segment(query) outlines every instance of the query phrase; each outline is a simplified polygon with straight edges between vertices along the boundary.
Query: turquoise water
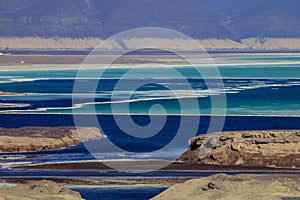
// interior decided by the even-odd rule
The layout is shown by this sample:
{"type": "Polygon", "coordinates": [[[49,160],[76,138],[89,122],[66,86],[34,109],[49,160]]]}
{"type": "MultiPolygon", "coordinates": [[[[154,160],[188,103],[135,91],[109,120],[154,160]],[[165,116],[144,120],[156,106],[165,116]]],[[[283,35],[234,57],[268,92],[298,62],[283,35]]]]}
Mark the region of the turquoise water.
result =
{"type": "MultiPolygon", "coordinates": [[[[217,66],[223,78],[228,78],[226,77],[235,78],[247,77],[252,78],[300,78],[300,69],[299,71],[300,64],[277,64],[255,65],[248,65],[244,64],[246,65],[217,66]]],[[[63,79],[74,78],[77,74],[77,70],[53,70],[47,71],[43,70],[41,71],[4,71],[0,72],[0,83],[17,82],[15,81],[25,82],[37,80],[50,79],[63,79]]],[[[126,72],[127,72],[132,68],[128,67],[129,68],[114,68],[103,70],[104,69],[92,70],[84,70],[80,73],[82,74],[81,78],[99,78],[99,74],[105,71],[105,78],[114,78],[119,77],[126,72]]],[[[189,78],[199,78],[199,74],[196,69],[188,66],[176,67],[176,69],[181,73],[182,73],[184,77],[189,78]]],[[[148,69],[144,69],[146,73],[150,71],[154,78],[172,78],[172,76],[165,73],[161,73],[159,68],[152,66],[155,68],[148,69]]],[[[199,67],[200,70],[203,70],[208,73],[212,70],[210,66],[205,67],[199,67]]],[[[137,77],[142,78],[143,74],[137,73],[136,75],[133,71],[133,78],[137,77]]],[[[214,78],[214,76],[210,76],[210,78],[214,78]]]]}
{"type": "MultiPolygon", "coordinates": [[[[1,96],[0,104],[28,104],[28,106],[16,108],[0,108],[0,112],[7,114],[1,116],[2,127],[41,126],[48,126],[75,125],[72,115],[53,115],[57,114],[86,113],[108,114],[112,113],[125,114],[158,114],[196,114],[218,114],[239,115],[226,117],[225,125],[223,130],[231,130],[266,129],[299,129],[299,117],[257,117],[257,115],[277,116],[300,116],[300,65],[294,64],[270,64],[266,65],[246,65],[218,66],[221,77],[216,77],[211,67],[201,67],[201,71],[210,76],[202,77],[197,70],[189,67],[177,67],[176,69],[183,77],[179,78],[161,68],[155,67],[133,72],[126,78],[122,80],[121,88],[114,89],[121,77],[129,72],[131,68],[117,68],[105,70],[84,70],[78,80],[77,70],[0,72],[0,91],[26,92],[26,96],[1,96]],[[73,94],[75,79],[81,87],[77,93],[73,94]],[[212,111],[212,97],[221,103],[214,106],[212,111]],[[10,115],[6,113],[26,113],[26,115],[10,115]],[[218,98],[225,94],[225,107],[222,106],[224,99],[218,98]],[[77,102],[71,102],[74,94],[77,102]],[[239,116],[241,115],[253,115],[247,117],[239,116]],[[105,73],[103,77],[99,77],[101,73],[105,73]],[[209,90],[207,82],[211,83],[209,90]],[[34,113],[39,115],[32,115],[27,113],[34,113]],[[137,83],[138,87],[132,90],[137,83]]],[[[98,120],[103,124],[102,129],[109,138],[100,140],[101,153],[96,154],[104,160],[117,159],[142,159],[159,158],[172,160],[187,148],[187,139],[182,139],[185,148],[174,148],[163,151],[158,155],[148,151],[166,145],[180,122],[179,116],[172,116],[159,138],[140,140],[121,134],[109,115],[99,115],[98,120]],[[115,152],[108,148],[108,139],[129,152],[115,152]],[[136,150],[147,152],[141,156],[136,150]]],[[[15,161],[10,155],[2,155],[1,162],[12,164],[23,161],[35,163],[46,162],[64,162],[94,160],[93,156],[81,145],[53,152],[39,153],[31,155],[16,155],[15,161]]],[[[105,189],[76,188],[85,199],[149,199],[165,189],[163,188],[109,188],[105,189]]],[[[210,116],[201,116],[201,123],[197,134],[206,133],[209,122],[210,116]]],[[[146,116],[140,115],[131,117],[137,124],[146,125],[150,119],[146,116]]],[[[9,176],[9,172],[16,177],[16,171],[3,171],[4,176],[9,176]]],[[[186,115],[190,120],[191,125],[197,121],[186,115]]],[[[44,171],[45,176],[51,176],[51,172],[44,171]]],[[[82,117],[89,122],[89,115],[82,117]]],[[[37,172],[23,171],[21,173],[33,173],[37,172]]],[[[40,171],[37,176],[42,176],[40,171]]],[[[276,60],[282,60],[279,56],[276,60]]],[[[83,173],[90,173],[88,170],[83,173]]],[[[74,175],[74,171],[69,173],[74,175]]]]}
{"type": "MultiPolygon", "coordinates": [[[[169,73],[168,69],[156,67],[150,67],[137,70],[130,68],[117,68],[94,70],[82,70],[78,78],[76,70],[48,71],[22,71],[0,72],[0,91],[26,92],[27,96],[1,96],[1,104],[20,104],[29,106],[14,108],[0,108],[1,113],[68,113],[89,113],[108,114],[112,113],[121,114],[196,114],[267,115],[277,115],[298,116],[300,112],[300,66],[296,64],[269,64],[267,65],[244,65],[218,66],[221,76],[216,76],[212,67],[201,67],[197,69],[189,67],[177,67],[172,69],[179,73],[180,77],[173,73],[169,73]],[[80,88],[73,95],[75,79],[80,88]],[[214,110],[212,112],[212,98],[217,99],[213,106],[214,110]],[[117,84],[122,85],[116,89],[117,84]],[[203,78],[202,74],[207,74],[203,78]],[[152,105],[162,105],[154,107],[152,105]]],[[[277,57],[279,60],[288,58],[277,57]]]]}

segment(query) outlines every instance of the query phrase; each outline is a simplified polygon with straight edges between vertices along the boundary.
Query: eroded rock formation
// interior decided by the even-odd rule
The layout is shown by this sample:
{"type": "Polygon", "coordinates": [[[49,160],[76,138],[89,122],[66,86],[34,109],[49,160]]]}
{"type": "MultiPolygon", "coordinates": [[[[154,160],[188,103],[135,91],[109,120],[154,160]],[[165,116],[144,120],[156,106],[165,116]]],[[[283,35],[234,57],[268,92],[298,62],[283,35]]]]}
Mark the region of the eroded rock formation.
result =
{"type": "Polygon", "coordinates": [[[289,167],[300,167],[300,130],[293,130],[275,131],[241,131],[223,132],[219,134],[205,135],[201,135],[191,139],[189,142],[191,146],[191,150],[186,152],[179,156],[178,160],[189,162],[198,162],[203,164],[230,165],[266,166],[289,167]],[[210,141],[211,145],[207,145],[207,141],[210,141]],[[202,148],[205,146],[212,147],[210,148],[202,148]]]}
{"type": "Polygon", "coordinates": [[[23,127],[21,128],[0,128],[0,152],[3,153],[31,152],[53,150],[76,145],[82,142],[89,140],[101,139],[104,135],[100,133],[97,128],[88,128],[88,127],[76,129],[76,127],[23,127]]]}

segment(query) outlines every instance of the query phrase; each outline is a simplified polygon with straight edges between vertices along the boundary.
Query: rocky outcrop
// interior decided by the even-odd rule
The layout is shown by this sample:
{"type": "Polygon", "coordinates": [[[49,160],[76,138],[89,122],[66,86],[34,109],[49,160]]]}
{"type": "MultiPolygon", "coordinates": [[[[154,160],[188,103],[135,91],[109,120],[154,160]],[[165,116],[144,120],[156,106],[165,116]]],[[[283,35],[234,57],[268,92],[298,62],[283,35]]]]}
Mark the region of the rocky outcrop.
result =
{"type": "Polygon", "coordinates": [[[101,138],[105,136],[99,132],[99,129],[95,128],[91,128],[85,127],[76,129],[76,127],[23,127],[21,128],[0,128],[0,152],[3,153],[31,152],[44,151],[49,150],[53,150],[76,145],[82,142],[89,140],[93,140],[101,138]]]}
{"type": "Polygon", "coordinates": [[[52,200],[56,199],[63,200],[81,200],[83,199],[78,192],[76,192],[64,187],[63,186],[52,181],[43,180],[37,182],[28,184],[11,187],[0,188],[0,200],[10,200],[14,199],[23,200],[52,200]]]}
{"type": "Polygon", "coordinates": [[[287,167],[300,167],[300,130],[286,130],[284,131],[241,131],[223,132],[219,134],[218,133],[210,135],[201,135],[191,139],[189,142],[191,146],[191,150],[186,152],[179,156],[178,160],[189,162],[195,162],[205,164],[228,165],[266,166],[287,167]]]}
{"type": "Polygon", "coordinates": [[[223,174],[218,174],[205,178],[188,180],[184,183],[175,185],[153,198],[155,200],[180,200],[184,199],[195,200],[201,199],[202,200],[212,200],[210,199],[219,200],[251,199],[280,200],[288,197],[291,199],[298,199],[300,196],[300,186],[299,188],[300,181],[299,177],[275,175],[241,175],[231,176],[223,174]]]}

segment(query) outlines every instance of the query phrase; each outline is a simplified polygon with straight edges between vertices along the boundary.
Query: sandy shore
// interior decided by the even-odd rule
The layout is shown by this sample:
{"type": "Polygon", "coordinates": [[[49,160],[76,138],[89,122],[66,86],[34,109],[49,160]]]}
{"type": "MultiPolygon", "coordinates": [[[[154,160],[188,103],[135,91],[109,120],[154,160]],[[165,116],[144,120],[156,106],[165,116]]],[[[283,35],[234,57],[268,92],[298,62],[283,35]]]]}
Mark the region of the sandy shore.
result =
{"type": "MultiPolygon", "coordinates": [[[[14,103],[0,103],[0,108],[17,108],[30,106],[30,104],[26,104],[14,103]]],[[[25,93],[9,92],[0,91],[0,96],[24,96],[28,94],[25,93]]]]}
{"type": "MultiPolygon", "coordinates": [[[[128,170],[132,170],[139,169],[143,166],[155,165],[155,161],[110,161],[108,166],[104,164],[106,163],[100,162],[84,162],[64,163],[44,164],[30,165],[13,167],[13,169],[39,170],[115,170],[111,166],[115,166],[124,169],[126,165],[128,170]]],[[[295,172],[300,172],[300,169],[294,168],[277,168],[258,166],[251,166],[229,165],[214,165],[193,163],[189,163],[174,162],[159,170],[168,170],[173,171],[171,170],[190,171],[217,171],[221,172],[226,171],[252,171],[256,172],[259,171],[284,172],[288,171],[295,172]]]]}
{"type": "Polygon", "coordinates": [[[32,152],[45,151],[50,150],[54,150],[62,148],[76,145],[84,141],[99,139],[105,137],[104,135],[99,132],[99,129],[90,127],[77,128],[75,127],[44,127],[28,126],[30,127],[12,128],[0,128],[0,153],[9,153],[32,152]]]}
{"type": "Polygon", "coordinates": [[[0,91],[0,96],[23,96],[27,94],[25,93],[12,92],[8,92],[0,91]]]}
{"type": "MultiPolygon", "coordinates": [[[[39,65],[78,65],[84,62],[84,60],[89,56],[85,55],[27,55],[18,54],[14,55],[1,55],[0,65],[12,66],[16,66],[39,65]]],[[[136,55],[126,55],[114,60],[114,64],[132,64],[155,63],[167,63],[166,59],[175,61],[173,63],[177,63],[178,56],[166,55],[149,55],[145,56],[141,55],[142,56],[136,55]]],[[[97,64],[104,64],[108,63],[112,59],[118,57],[113,55],[101,55],[97,56],[93,56],[89,57],[90,61],[97,64]]]]}
{"type": "MultiPolygon", "coordinates": [[[[118,58],[114,55],[102,55],[89,57],[88,63],[85,63],[81,69],[97,69],[102,67],[106,67],[107,63],[112,63],[108,66],[114,68],[119,68],[137,65],[148,64],[168,65],[177,66],[188,66],[189,62],[199,66],[210,66],[214,63],[219,66],[228,66],[251,65],[285,64],[300,64],[300,62],[296,60],[292,61],[286,60],[277,61],[279,60],[241,60],[229,59],[227,58],[254,57],[274,57],[278,56],[282,57],[293,56],[299,56],[300,54],[296,53],[261,54],[255,53],[251,53],[247,54],[243,53],[222,53],[218,54],[209,54],[209,56],[200,57],[192,54],[187,54],[183,59],[174,55],[125,55],[118,58]],[[113,59],[113,63],[109,62],[113,59]]],[[[78,70],[82,65],[87,57],[87,55],[30,55],[14,54],[12,55],[1,55],[0,60],[0,71],[21,71],[44,70],[78,70]]]]}
{"type": "Polygon", "coordinates": [[[27,107],[31,105],[29,104],[23,104],[9,103],[0,103],[0,108],[16,108],[27,107]]]}
{"type": "Polygon", "coordinates": [[[278,200],[285,198],[300,199],[300,180],[299,176],[275,175],[243,175],[243,174],[232,176],[222,174],[218,174],[209,177],[189,180],[182,184],[176,184],[152,199],[159,200],[170,200],[168,199],[179,200],[185,199],[194,200],[202,199],[205,200],[209,200],[213,199],[218,200],[228,200],[251,199],[278,200]]]}
{"type": "MultiPolygon", "coordinates": [[[[190,178],[114,178],[78,178],[74,179],[70,178],[48,178],[45,180],[37,178],[28,178],[24,179],[20,178],[6,179],[0,179],[0,185],[20,185],[17,187],[12,187],[8,192],[15,194],[20,193],[24,195],[24,186],[27,191],[34,185],[38,185],[38,188],[42,188],[48,196],[51,192],[55,194],[56,188],[108,188],[123,187],[121,188],[140,187],[170,187],[168,189],[153,199],[199,199],[201,196],[201,199],[247,199],[281,199],[281,197],[299,197],[300,191],[299,185],[300,181],[299,176],[295,176],[294,174],[266,174],[258,175],[242,174],[231,176],[223,174],[218,174],[207,177],[194,179],[190,178]],[[46,185],[46,188],[44,183],[50,183],[46,185]],[[59,186],[55,184],[59,182],[59,186]],[[42,181],[43,184],[38,183],[42,181]]],[[[31,198],[36,195],[35,191],[31,191],[26,195],[32,195],[31,198]]],[[[7,191],[4,187],[2,190],[7,191]]],[[[68,193],[73,191],[67,190],[68,193]]]]}
{"type": "Polygon", "coordinates": [[[10,185],[11,184],[25,184],[34,182],[42,180],[48,180],[56,182],[61,184],[66,187],[80,187],[78,186],[85,187],[117,187],[136,186],[140,186],[144,185],[148,187],[169,187],[175,184],[182,183],[192,178],[140,178],[136,177],[132,178],[115,178],[45,178],[8,178],[10,179],[4,178],[0,178],[0,185],[2,182],[2,185],[6,184],[10,185]]]}
{"type": "MultiPolygon", "coordinates": [[[[167,176],[162,178],[152,177],[147,177],[131,176],[127,178],[122,177],[84,178],[49,178],[50,181],[58,182],[65,187],[82,187],[89,188],[122,187],[171,187],[153,199],[198,199],[229,199],[264,199],[281,199],[281,197],[296,197],[300,190],[299,186],[300,180],[299,178],[300,168],[286,167],[279,168],[277,167],[257,166],[243,165],[220,165],[183,162],[174,162],[169,165],[161,169],[162,175],[168,171],[175,172],[183,171],[188,172],[206,172],[223,173],[227,172],[250,173],[263,173],[255,175],[245,175],[241,174],[234,176],[230,176],[223,174],[219,174],[204,178],[199,178],[195,179],[179,177],[171,178],[167,176]]],[[[145,166],[155,166],[157,161],[121,161],[115,162],[110,164],[99,162],[85,162],[63,163],[47,164],[31,165],[14,167],[13,169],[32,170],[90,170],[115,170],[111,166],[123,169],[126,165],[128,170],[133,170],[142,168],[145,166]]],[[[280,139],[279,135],[281,136],[285,135],[286,142],[291,140],[288,144],[292,144],[292,140],[299,137],[298,130],[293,130],[287,132],[277,131],[256,133],[256,132],[241,133],[239,138],[246,138],[250,141],[251,135],[262,134],[269,137],[252,137],[258,141],[264,140],[263,145],[266,141],[275,142],[280,139]]],[[[25,186],[41,179],[39,178],[12,178],[10,179],[1,179],[2,183],[25,184],[25,186]]],[[[227,141],[227,137],[220,137],[221,141],[227,141]]],[[[23,193],[23,189],[17,188],[17,191],[23,193]]],[[[226,133],[225,136],[232,136],[232,134],[226,133]]],[[[16,188],[10,190],[14,192],[16,188]]],[[[35,193],[32,194],[34,198],[35,193]]]]}
{"type": "Polygon", "coordinates": [[[30,199],[33,200],[48,200],[52,199],[69,200],[81,200],[83,199],[79,193],[71,190],[65,187],[61,184],[59,184],[55,182],[47,180],[42,180],[38,181],[30,182],[27,181],[26,183],[18,184],[14,186],[6,186],[0,187],[0,200],[13,200],[11,199],[26,200],[30,199]]]}

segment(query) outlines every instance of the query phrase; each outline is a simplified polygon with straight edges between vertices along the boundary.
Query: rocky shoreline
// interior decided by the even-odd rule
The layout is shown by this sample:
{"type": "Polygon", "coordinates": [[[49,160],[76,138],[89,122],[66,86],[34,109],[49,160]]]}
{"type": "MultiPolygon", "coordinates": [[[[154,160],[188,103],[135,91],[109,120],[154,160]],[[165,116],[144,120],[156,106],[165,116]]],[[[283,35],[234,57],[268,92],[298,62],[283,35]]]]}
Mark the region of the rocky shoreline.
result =
{"type": "Polygon", "coordinates": [[[19,184],[15,186],[9,186],[1,187],[0,190],[0,200],[12,200],[10,199],[26,200],[30,199],[35,200],[48,200],[52,199],[69,200],[81,200],[83,199],[79,193],[71,190],[55,182],[47,180],[41,180],[39,181],[29,182],[27,183],[19,184]]]}
{"type": "Polygon", "coordinates": [[[99,139],[105,137],[103,134],[101,134],[97,128],[91,128],[87,127],[81,128],[76,129],[76,127],[39,127],[31,126],[33,127],[9,128],[0,128],[0,153],[9,153],[32,152],[37,152],[41,151],[54,150],[66,147],[73,146],[85,141],[99,139]]]}
{"type": "Polygon", "coordinates": [[[173,185],[165,191],[153,198],[155,200],[176,199],[201,199],[205,200],[214,199],[233,199],[266,199],[270,200],[295,199],[300,199],[300,178],[297,173],[293,174],[282,174],[292,169],[298,171],[300,166],[300,130],[269,130],[267,131],[235,131],[216,133],[196,136],[188,141],[192,149],[177,157],[179,160],[187,164],[201,165],[205,166],[236,167],[246,168],[252,166],[258,169],[262,167],[273,169],[281,169],[283,173],[278,172],[270,174],[259,174],[253,175],[247,174],[241,174],[232,176],[224,174],[218,174],[203,178],[192,179],[180,184],[173,185]]]}
{"type": "MultiPolygon", "coordinates": [[[[9,189],[5,188],[5,191],[11,191],[3,194],[0,187],[0,194],[2,194],[9,195],[5,198],[0,195],[0,199],[10,199],[14,199],[16,194],[21,194],[22,198],[36,199],[36,190],[43,191],[43,199],[50,199],[58,195],[62,199],[82,199],[76,192],[72,193],[72,191],[64,188],[69,186],[98,187],[113,187],[132,186],[139,187],[139,185],[151,187],[171,187],[154,198],[155,199],[229,199],[276,199],[300,197],[300,192],[299,183],[300,183],[298,162],[299,154],[300,130],[270,130],[268,131],[235,131],[206,135],[200,135],[190,140],[191,150],[182,154],[179,158],[179,162],[174,162],[160,170],[173,171],[179,170],[186,171],[197,171],[221,173],[233,172],[260,173],[259,175],[241,174],[233,176],[222,174],[218,174],[204,178],[171,178],[167,177],[155,178],[136,178],[84,178],[55,178],[44,181],[38,178],[18,179],[19,178],[7,179],[2,179],[2,183],[13,183],[18,185],[9,189]],[[205,157],[199,157],[204,143],[206,147],[212,147],[205,157]],[[58,182],[63,185],[58,186],[58,182]],[[29,196],[22,196],[25,194],[29,196]]],[[[22,138],[24,144],[24,136],[36,143],[36,139],[45,138],[47,143],[53,139],[63,141],[64,146],[75,145],[83,139],[79,137],[75,127],[25,127],[17,129],[8,129],[0,128],[0,142],[7,136],[11,139],[22,138]]],[[[31,170],[115,170],[100,162],[84,162],[82,163],[61,163],[19,166],[12,169],[31,170]]],[[[87,133],[85,140],[95,139],[104,137],[97,128],[82,128],[78,131],[83,131],[87,133]]],[[[124,165],[126,164],[130,166],[149,165],[154,164],[149,161],[145,163],[134,162],[132,163],[120,162],[115,165],[124,165]]],[[[44,150],[46,143],[43,143],[44,148],[36,147],[32,149],[25,148],[17,147],[23,151],[44,150]]],[[[46,148],[58,148],[58,146],[53,145],[46,148]]],[[[13,153],[17,150],[8,149],[13,153]]]]}
{"type": "Polygon", "coordinates": [[[230,165],[253,166],[278,167],[293,168],[300,168],[300,130],[271,130],[269,131],[234,131],[211,134],[212,135],[202,135],[192,138],[189,142],[191,146],[191,150],[184,153],[178,157],[178,160],[190,163],[210,164],[217,165],[230,165]]]}
{"type": "Polygon", "coordinates": [[[256,175],[250,174],[228,175],[222,173],[207,177],[194,179],[188,178],[101,178],[78,178],[74,179],[64,178],[56,178],[44,180],[35,178],[23,179],[1,179],[0,199],[16,199],[16,195],[20,199],[53,199],[54,197],[58,199],[82,199],[78,193],[66,188],[73,187],[84,187],[89,188],[93,187],[97,188],[108,187],[128,187],[132,186],[139,187],[170,187],[160,194],[153,198],[158,200],[171,199],[225,199],[276,199],[281,200],[285,198],[292,198],[296,199],[300,198],[300,189],[299,185],[300,181],[300,177],[293,174],[264,174],[256,175]]]}

